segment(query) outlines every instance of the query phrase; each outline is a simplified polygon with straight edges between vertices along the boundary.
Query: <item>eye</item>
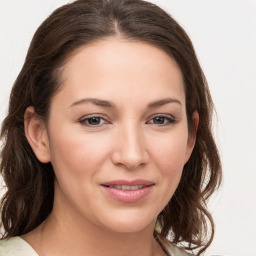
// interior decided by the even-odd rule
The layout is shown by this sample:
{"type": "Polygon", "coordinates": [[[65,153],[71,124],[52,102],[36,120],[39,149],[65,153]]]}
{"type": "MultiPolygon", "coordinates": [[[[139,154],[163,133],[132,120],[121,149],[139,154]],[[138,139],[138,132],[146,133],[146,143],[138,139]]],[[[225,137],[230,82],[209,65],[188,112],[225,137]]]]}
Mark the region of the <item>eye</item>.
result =
{"type": "Polygon", "coordinates": [[[86,117],[82,119],[79,121],[82,125],[91,126],[100,126],[106,124],[107,122],[103,117],[99,116],[88,116],[90,117],[86,117]]]}
{"type": "Polygon", "coordinates": [[[175,123],[175,119],[172,117],[168,115],[169,116],[163,115],[157,115],[155,116],[146,123],[158,125],[162,126],[170,124],[175,123]]]}

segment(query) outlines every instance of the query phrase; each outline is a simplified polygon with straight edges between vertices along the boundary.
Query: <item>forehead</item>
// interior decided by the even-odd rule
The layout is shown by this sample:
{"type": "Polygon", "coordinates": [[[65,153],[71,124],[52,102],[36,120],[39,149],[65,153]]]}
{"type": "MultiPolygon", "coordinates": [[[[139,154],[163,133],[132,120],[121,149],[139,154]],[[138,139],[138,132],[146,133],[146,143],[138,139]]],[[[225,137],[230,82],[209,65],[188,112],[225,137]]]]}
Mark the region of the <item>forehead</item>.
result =
{"type": "Polygon", "coordinates": [[[62,77],[62,85],[61,94],[66,94],[66,99],[75,100],[82,95],[86,97],[95,97],[106,98],[117,94],[121,96],[141,98],[143,93],[143,98],[159,98],[174,95],[165,95],[168,94],[175,94],[184,99],[184,90],[182,74],[177,64],[174,59],[161,49],[147,43],[114,38],[108,38],[82,47],[73,54],[63,68],[62,77]]]}

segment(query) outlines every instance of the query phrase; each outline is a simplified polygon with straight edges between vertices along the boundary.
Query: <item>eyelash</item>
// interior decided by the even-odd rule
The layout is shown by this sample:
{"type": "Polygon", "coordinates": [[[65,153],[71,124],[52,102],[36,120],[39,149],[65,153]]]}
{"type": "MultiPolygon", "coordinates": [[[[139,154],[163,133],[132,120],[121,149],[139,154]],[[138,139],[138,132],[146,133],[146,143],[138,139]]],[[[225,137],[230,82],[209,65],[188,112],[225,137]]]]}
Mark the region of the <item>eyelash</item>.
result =
{"type": "Polygon", "coordinates": [[[152,121],[155,119],[161,117],[159,118],[164,118],[164,122],[166,122],[162,124],[150,123],[151,124],[159,126],[164,126],[171,125],[175,123],[176,123],[176,121],[174,117],[170,115],[162,114],[158,114],[154,115],[149,121],[147,121],[148,124],[151,120],[152,121]]]}
{"type": "Polygon", "coordinates": [[[104,118],[104,117],[98,114],[96,114],[94,115],[88,116],[84,118],[83,118],[80,120],[79,121],[80,124],[91,127],[99,127],[109,122],[104,118]],[[100,119],[101,122],[103,120],[105,123],[102,124],[102,123],[94,125],[90,124],[89,121],[90,120],[94,118],[96,119],[100,119]]]}
{"type": "MultiPolygon", "coordinates": [[[[145,123],[160,126],[165,126],[174,124],[176,121],[174,117],[170,115],[162,114],[157,114],[152,117],[145,123]],[[159,117],[164,119],[160,120],[165,122],[163,124],[159,123],[161,124],[154,123],[154,119],[156,122],[156,118],[160,118],[159,117]]],[[[80,120],[79,121],[80,124],[90,127],[100,127],[105,124],[106,124],[110,123],[102,116],[97,114],[89,116],[88,116],[80,120]],[[100,123],[94,125],[89,123],[91,119],[92,122],[94,118],[98,121],[100,121],[100,123]],[[104,123],[101,122],[103,121],[104,123]]]]}

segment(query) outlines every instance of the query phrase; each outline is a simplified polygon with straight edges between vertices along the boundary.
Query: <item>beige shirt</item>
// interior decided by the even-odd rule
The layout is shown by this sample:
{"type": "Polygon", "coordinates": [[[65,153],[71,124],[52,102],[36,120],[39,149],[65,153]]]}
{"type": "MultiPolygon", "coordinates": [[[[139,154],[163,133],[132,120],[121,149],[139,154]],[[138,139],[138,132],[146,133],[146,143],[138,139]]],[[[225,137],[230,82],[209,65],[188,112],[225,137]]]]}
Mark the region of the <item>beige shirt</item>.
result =
{"type": "MultiPolygon", "coordinates": [[[[13,237],[13,238],[2,240],[0,240],[0,256],[39,256],[35,251],[26,241],[19,237],[13,237]]],[[[168,249],[170,256],[188,256],[190,255],[174,246],[170,246],[168,249]]]]}
{"type": "Polygon", "coordinates": [[[7,240],[0,240],[0,255],[3,256],[39,256],[29,244],[24,240],[19,237],[14,237],[7,240]]]}

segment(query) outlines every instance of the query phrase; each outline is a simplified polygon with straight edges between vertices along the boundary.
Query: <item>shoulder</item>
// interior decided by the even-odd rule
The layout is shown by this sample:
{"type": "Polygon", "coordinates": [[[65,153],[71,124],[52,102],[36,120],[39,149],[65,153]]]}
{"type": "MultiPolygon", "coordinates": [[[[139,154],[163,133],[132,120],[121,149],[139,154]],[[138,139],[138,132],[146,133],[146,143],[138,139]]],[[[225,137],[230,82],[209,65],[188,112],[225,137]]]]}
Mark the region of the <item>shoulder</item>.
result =
{"type": "Polygon", "coordinates": [[[192,256],[192,254],[190,254],[183,250],[171,244],[169,244],[165,247],[168,247],[166,248],[169,254],[173,256],[192,256]]]}
{"type": "Polygon", "coordinates": [[[38,255],[29,244],[19,237],[15,237],[8,239],[0,240],[0,255],[3,256],[38,256],[38,255]]]}
{"type": "Polygon", "coordinates": [[[180,248],[176,246],[166,239],[158,239],[159,242],[161,246],[165,249],[169,256],[191,256],[193,255],[180,248]]]}

